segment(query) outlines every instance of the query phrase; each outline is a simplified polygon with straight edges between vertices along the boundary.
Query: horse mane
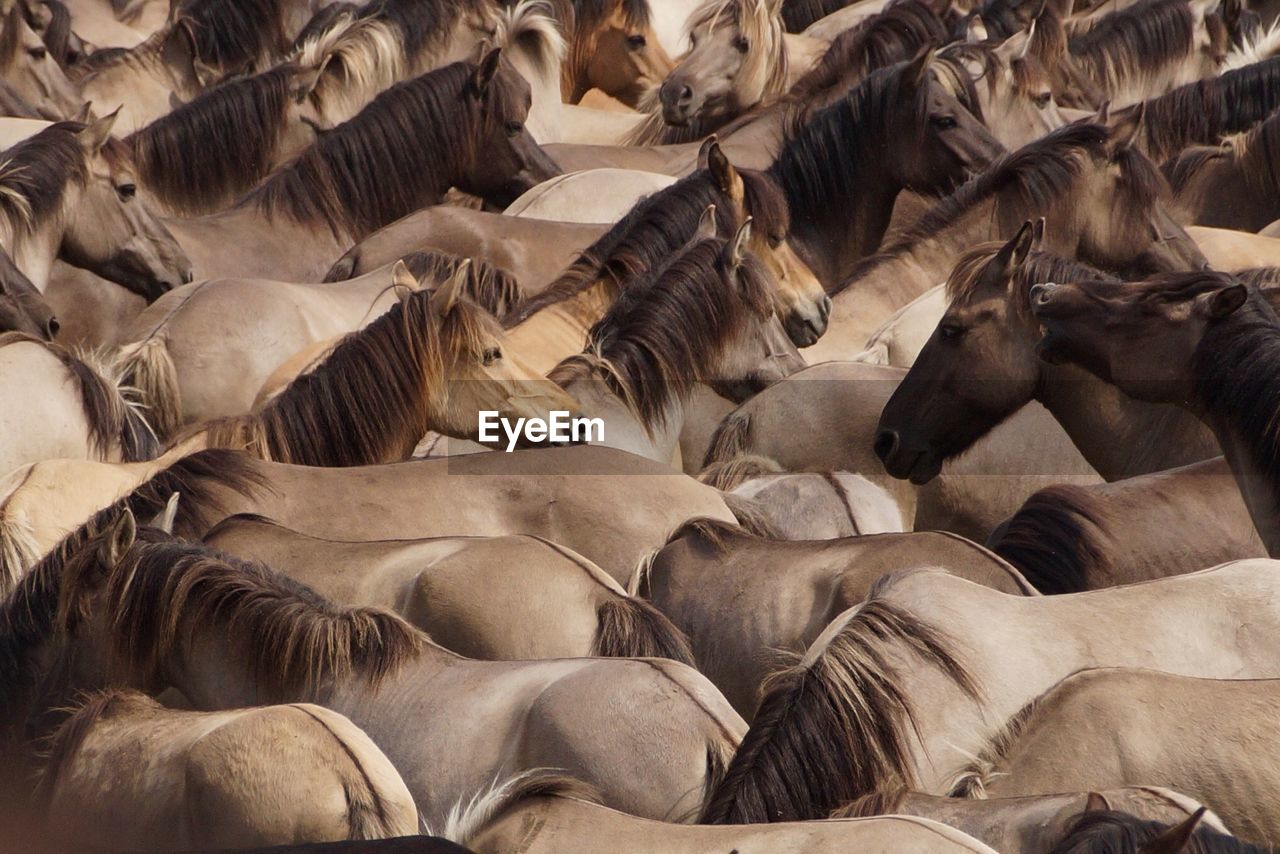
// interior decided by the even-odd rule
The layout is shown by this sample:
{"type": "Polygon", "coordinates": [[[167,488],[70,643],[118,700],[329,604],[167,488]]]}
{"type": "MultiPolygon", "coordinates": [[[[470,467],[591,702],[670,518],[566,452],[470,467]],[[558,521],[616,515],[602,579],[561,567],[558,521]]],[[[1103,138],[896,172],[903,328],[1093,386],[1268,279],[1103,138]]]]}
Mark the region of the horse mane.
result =
{"type": "MultiPolygon", "coordinates": [[[[769,16],[767,0],[704,0],[690,12],[686,22],[686,31],[691,32],[705,25],[714,28],[719,19],[726,14],[732,14],[740,33],[753,44],[761,44],[767,40],[775,41],[777,47],[775,62],[767,71],[763,90],[765,97],[780,95],[785,91],[790,68],[787,51],[782,43],[784,31],[780,19],[769,16]]],[[[767,58],[760,51],[756,56],[756,61],[760,62],[767,58]]]]}
{"type": "MultiPolygon", "coordinates": [[[[986,799],[986,782],[996,773],[995,768],[1011,751],[1027,728],[1031,719],[1040,708],[1046,696],[1054,690],[1052,689],[1029,701],[1009,718],[990,738],[987,744],[971,762],[958,771],[948,792],[947,797],[970,799],[986,799]]],[[[1057,684],[1072,678],[1068,676],[1057,684]]]]}
{"type": "Polygon", "coordinates": [[[459,300],[447,318],[439,318],[431,303],[433,291],[421,290],[408,295],[365,328],[345,336],[319,364],[294,379],[259,412],[216,419],[194,427],[173,440],[178,446],[193,435],[203,435],[208,446],[239,449],[265,460],[312,466],[358,466],[406,460],[428,426],[437,393],[446,386],[445,353],[479,353],[487,330],[497,324],[484,310],[466,300],[459,300]]]}
{"type": "Polygon", "coordinates": [[[708,517],[696,517],[681,524],[666,539],[664,547],[681,540],[696,538],[700,540],[718,554],[724,554],[727,540],[731,538],[741,538],[759,540],[764,538],[754,534],[737,524],[708,517]]]}
{"type": "Polygon", "coordinates": [[[772,310],[769,277],[761,261],[748,253],[736,271],[729,270],[728,245],[723,239],[709,238],[697,242],[667,266],[651,269],[641,280],[623,289],[608,311],[589,331],[586,352],[564,359],[547,377],[562,386],[577,379],[599,375],[650,432],[666,423],[670,401],[687,397],[696,382],[715,379],[704,371],[724,345],[744,329],[753,317],[767,317],[772,310]],[[729,275],[737,278],[736,285],[725,281],[729,275]]]}
{"type": "Polygon", "coordinates": [[[71,64],[72,15],[63,0],[40,0],[41,4],[49,11],[50,18],[40,35],[50,54],[58,65],[65,69],[71,64]]]}
{"type": "Polygon", "coordinates": [[[926,46],[946,44],[950,37],[948,27],[934,8],[925,0],[899,0],[841,33],[834,39],[814,66],[795,83],[787,94],[789,100],[803,101],[843,84],[851,84],[874,71],[911,58],[926,46]]]}
{"type": "Polygon", "coordinates": [[[470,798],[457,801],[449,811],[444,827],[436,834],[464,846],[483,829],[529,800],[540,798],[563,798],[576,800],[591,804],[600,804],[601,796],[594,787],[562,772],[551,769],[536,768],[518,774],[478,792],[470,798]]]}
{"type": "Polygon", "coordinates": [[[834,810],[827,818],[835,819],[842,818],[864,818],[895,814],[899,812],[903,802],[911,791],[902,785],[868,793],[834,810]]]}
{"type": "Polygon", "coordinates": [[[520,0],[513,5],[501,9],[497,17],[493,36],[486,41],[493,46],[517,53],[526,58],[537,73],[545,77],[549,76],[560,68],[566,52],[566,42],[556,22],[555,12],[550,0],[520,0]]]}
{"type": "MultiPolygon", "coordinates": [[[[708,169],[701,169],[638,201],[623,218],[580,253],[577,259],[550,285],[515,308],[503,321],[507,329],[523,322],[542,309],[574,297],[598,282],[616,290],[629,280],[665,264],[695,236],[700,220],[708,205],[715,205],[717,234],[733,233],[741,224],[736,217],[734,204],[717,186],[708,169]]],[[[755,219],[754,227],[764,233],[787,235],[790,230],[790,210],[780,189],[763,173],[747,169],[738,169],[744,185],[743,208],[755,219]]]]}
{"type": "MultiPolygon", "coordinates": [[[[1144,847],[1157,840],[1174,825],[1147,820],[1120,811],[1090,811],[1081,814],[1071,825],[1066,835],[1050,849],[1049,854],[1141,854],[1149,849],[1144,847]]],[[[1197,826],[1180,851],[1186,854],[1264,854],[1272,849],[1255,845],[1201,824],[1197,826]]]]}
{"type": "Polygon", "coordinates": [[[449,280],[457,273],[460,267],[470,261],[465,278],[461,286],[461,292],[486,311],[500,319],[513,310],[523,300],[523,290],[515,276],[481,259],[469,259],[448,253],[432,251],[421,251],[408,254],[401,259],[413,276],[421,282],[432,287],[449,280]]]}
{"type": "MultiPolygon", "coordinates": [[[[840,99],[812,114],[803,110],[789,116],[784,131],[784,142],[767,174],[782,188],[793,215],[802,216],[804,212],[843,207],[864,189],[866,170],[877,168],[885,146],[893,142],[887,138],[886,122],[899,108],[909,67],[905,62],[872,73],[846,92],[840,99]]],[[[914,108],[921,116],[928,110],[927,87],[919,87],[914,94],[914,108]]]]}
{"type": "Polygon", "coordinates": [[[1262,289],[1265,295],[1268,291],[1274,289],[1275,285],[1280,285],[1280,267],[1269,266],[1233,271],[1232,275],[1243,283],[1262,289]]]}
{"type": "Polygon", "coordinates": [[[1184,187],[1189,180],[1210,160],[1223,155],[1228,156],[1247,184],[1259,193],[1274,194],[1280,189],[1280,113],[1276,113],[1247,132],[1229,139],[1225,147],[1195,147],[1183,152],[1173,163],[1169,170],[1169,182],[1176,192],[1184,187]]]}
{"type": "Polygon", "coordinates": [[[819,20],[851,4],[854,0],[784,0],[782,7],[782,16],[786,31],[790,33],[800,33],[819,20]]]}
{"type": "Polygon", "coordinates": [[[1247,130],[1270,115],[1280,104],[1280,56],[1186,85],[1144,103],[1141,108],[1140,137],[1149,156],[1158,161],[1166,160],[1192,144],[1216,144],[1222,136],[1247,130]]]}
{"type": "Polygon", "coordinates": [[[783,467],[771,458],[753,454],[747,454],[731,459],[712,463],[701,470],[695,477],[700,482],[712,486],[721,491],[732,491],[748,480],[771,474],[785,473],[783,467]]]}
{"type": "Polygon", "coordinates": [[[902,670],[885,651],[892,646],[906,650],[938,669],[971,697],[979,696],[979,687],[954,652],[952,642],[944,633],[883,598],[887,584],[876,584],[864,604],[837,618],[845,624],[827,639],[814,644],[794,665],[778,671],[765,680],[758,712],[726,772],[707,798],[699,823],[728,824],[825,818],[837,807],[872,791],[916,784],[909,760],[908,734],[915,726],[913,703],[900,687],[902,670]]]}
{"type": "Polygon", "coordinates": [[[232,629],[250,657],[247,665],[262,695],[277,703],[316,697],[335,680],[358,676],[371,690],[411,659],[424,647],[424,637],[396,615],[378,608],[350,608],[332,604],[311,589],[267,567],[214,552],[199,544],[175,540],[157,532],[147,537],[146,530],[113,568],[108,568],[106,613],[113,624],[115,654],[149,682],[155,679],[162,658],[198,628],[232,629]]]}
{"type": "Polygon", "coordinates": [[[41,347],[57,359],[73,380],[89,430],[89,446],[99,456],[106,456],[113,446],[118,446],[124,462],[138,462],[154,458],[159,451],[159,444],[142,411],[142,405],[130,397],[129,390],[121,387],[118,373],[98,354],[87,352],[74,353],[56,342],[47,342],[22,332],[0,333],[0,348],[21,343],[31,343],[41,347]]]}
{"type": "Polygon", "coordinates": [[[231,3],[224,0],[172,0],[180,5],[171,27],[186,27],[190,34],[197,58],[207,65],[225,72],[237,72],[252,68],[283,52],[289,43],[285,33],[285,0],[237,0],[231,3]]]}
{"type": "Polygon", "coordinates": [[[455,24],[464,13],[484,9],[489,5],[488,0],[370,0],[361,10],[360,17],[374,17],[392,24],[400,33],[404,52],[409,62],[420,67],[430,62],[430,56],[446,46],[455,24]]]}
{"type": "Polygon", "coordinates": [[[1068,49],[1076,64],[1097,83],[1114,83],[1151,73],[1184,56],[1194,44],[1194,35],[1197,22],[1186,0],[1144,0],[1103,17],[1089,30],[1070,39],[1068,49]]]}
{"type": "Polygon", "coordinates": [[[68,710],[71,714],[48,738],[45,761],[40,769],[33,797],[35,803],[47,810],[66,765],[79,751],[85,739],[99,722],[127,711],[150,710],[163,710],[163,706],[152,698],[138,691],[123,689],[107,689],[83,695],[74,709],[68,710]]]}
{"type": "MultiPolygon", "coordinates": [[[[112,67],[125,61],[132,56],[133,51],[127,48],[119,47],[103,47],[95,50],[84,57],[76,65],[82,79],[94,72],[112,67]]],[[[135,47],[135,49],[150,42],[155,42],[159,34],[155,34],[135,47]]]]}
{"type": "MultiPolygon", "coordinates": [[[[463,97],[476,65],[458,62],[399,84],[381,93],[353,119],[320,135],[316,142],[241,201],[240,206],[253,205],[270,216],[282,213],[301,223],[326,226],[335,236],[357,238],[440,199],[470,161],[479,155],[477,124],[485,118],[476,101],[463,97]],[[460,104],[468,104],[467,114],[458,116],[460,104]]],[[[497,115],[507,115],[506,102],[514,96],[513,72],[503,67],[495,76],[484,98],[498,100],[497,115]]]]}
{"type": "Polygon", "coordinates": [[[346,115],[357,112],[371,98],[409,76],[408,61],[395,26],[379,17],[358,17],[357,12],[342,10],[347,4],[335,4],[318,13],[298,37],[290,54],[291,60],[302,68],[321,69],[310,96],[321,112],[346,115]]]}
{"type": "Polygon", "coordinates": [[[282,65],[258,74],[217,85],[126,138],[143,184],[170,208],[185,215],[201,214],[235,200],[267,177],[273,165],[273,157],[283,138],[295,66],[282,65]]]}
{"type": "Polygon", "coordinates": [[[1243,35],[1227,56],[1222,70],[1233,70],[1264,61],[1276,55],[1277,50],[1280,50],[1280,22],[1274,21],[1266,29],[1259,27],[1250,34],[1243,35]]]}
{"type": "Polygon", "coordinates": [[[1080,592],[1090,588],[1090,579],[1111,577],[1110,550],[1105,541],[1108,528],[1103,509],[1089,490],[1075,485],[1061,484],[1042,489],[1031,495],[1015,513],[992,533],[986,544],[995,554],[1015,567],[1036,590],[1047,595],[1080,592]]]}
{"type": "MultiPolygon", "coordinates": [[[[1024,320],[1031,322],[1029,292],[1032,285],[1042,282],[1066,282],[1084,280],[1100,280],[1117,283],[1119,279],[1083,262],[1041,250],[1032,250],[1010,283],[1013,306],[1017,315],[1024,320]]],[[[968,302],[975,298],[985,281],[984,273],[1005,244],[999,240],[982,244],[968,251],[959,258],[945,284],[945,293],[950,302],[968,302]]]]}
{"type": "Polygon", "coordinates": [[[57,122],[0,153],[0,215],[15,233],[34,231],[44,219],[62,210],[68,187],[73,183],[83,185],[89,180],[87,157],[77,135],[85,126],[77,122],[57,122]]]}

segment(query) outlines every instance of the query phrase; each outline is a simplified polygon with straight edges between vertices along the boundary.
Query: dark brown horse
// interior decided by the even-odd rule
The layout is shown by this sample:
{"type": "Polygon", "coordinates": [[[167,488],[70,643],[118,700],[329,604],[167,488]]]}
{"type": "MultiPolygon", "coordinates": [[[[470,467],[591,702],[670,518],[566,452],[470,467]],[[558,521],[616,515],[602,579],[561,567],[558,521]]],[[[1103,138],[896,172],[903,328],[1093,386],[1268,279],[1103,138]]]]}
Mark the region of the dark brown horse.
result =
{"type": "Polygon", "coordinates": [[[1280,217],[1280,115],[1274,112],[1269,118],[1246,133],[1229,138],[1218,146],[1199,146],[1188,148],[1165,166],[1176,200],[1190,223],[1257,233],[1280,217]]]}

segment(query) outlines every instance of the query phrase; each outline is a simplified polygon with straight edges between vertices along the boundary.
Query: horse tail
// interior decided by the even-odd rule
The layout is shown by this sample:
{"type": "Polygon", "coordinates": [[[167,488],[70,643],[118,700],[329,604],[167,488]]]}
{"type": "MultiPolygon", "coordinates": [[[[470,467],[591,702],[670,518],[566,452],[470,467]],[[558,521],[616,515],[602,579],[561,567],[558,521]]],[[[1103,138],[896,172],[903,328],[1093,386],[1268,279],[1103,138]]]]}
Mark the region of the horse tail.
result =
{"type": "Polygon", "coordinates": [[[160,453],[159,442],[144,413],[146,405],[137,399],[137,391],[125,380],[117,366],[104,358],[100,351],[77,351],[64,354],[62,360],[77,382],[84,407],[95,434],[96,443],[103,449],[115,442],[119,447],[124,462],[138,462],[152,459],[160,453]]]}
{"type": "Polygon", "coordinates": [[[1104,523],[1095,498],[1085,488],[1069,485],[1057,485],[1035,492],[1013,516],[997,527],[988,540],[988,548],[1019,570],[1029,583],[1041,593],[1052,594],[1079,592],[1090,588],[1090,578],[1106,578],[1110,570],[1106,549],[1100,541],[1104,523]]]}
{"type": "Polygon", "coordinates": [[[647,601],[629,596],[606,599],[597,609],[597,630],[591,654],[602,657],[622,657],[665,658],[695,667],[694,658],[687,638],[668,618],[647,601]]]}
{"type": "Polygon", "coordinates": [[[485,827],[529,799],[545,797],[563,797],[594,803],[600,803],[600,795],[589,785],[554,769],[539,768],[528,770],[478,792],[469,800],[460,800],[450,810],[443,829],[437,834],[457,844],[465,845],[485,827]]]}
{"type": "Polygon", "coordinates": [[[176,368],[168,351],[166,339],[159,334],[135,343],[123,346],[116,355],[114,366],[122,385],[137,390],[141,404],[148,412],[150,425],[156,437],[162,440],[170,439],[181,424],[181,395],[176,368]]]}
{"type": "Polygon", "coordinates": [[[786,539],[785,535],[774,523],[760,503],[752,499],[730,493],[721,493],[721,497],[742,528],[752,534],[760,537],[772,539],[786,539]]]}
{"type": "Polygon", "coordinates": [[[838,619],[846,622],[824,645],[811,647],[797,664],[771,675],[762,686],[762,700],[752,725],[721,780],[707,800],[699,820],[710,825],[824,819],[832,810],[869,792],[915,783],[907,739],[915,725],[911,700],[900,688],[900,673],[887,651],[891,648],[904,649],[943,671],[965,692],[975,697],[978,689],[942,633],[874,593],[871,599],[838,619]]]}
{"type": "Polygon", "coordinates": [[[293,704],[294,708],[309,716],[338,746],[350,762],[335,764],[335,771],[340,777],[347,804],[348,838],[354,840],[375,840],[416,834],[418,830],[418,813],[413,798],[400,775],[389,760],[365,733],[344,717],[326,709],[306,704],[293,704]]]}
{"type": "Polygon", "coordinates": [[[738,410],[727,415],[713,433],[703,461],[703,469],[715,463],[723,462],[748,453],[747,446],[751,431],[751,417],[749,413],[738,410]]]}

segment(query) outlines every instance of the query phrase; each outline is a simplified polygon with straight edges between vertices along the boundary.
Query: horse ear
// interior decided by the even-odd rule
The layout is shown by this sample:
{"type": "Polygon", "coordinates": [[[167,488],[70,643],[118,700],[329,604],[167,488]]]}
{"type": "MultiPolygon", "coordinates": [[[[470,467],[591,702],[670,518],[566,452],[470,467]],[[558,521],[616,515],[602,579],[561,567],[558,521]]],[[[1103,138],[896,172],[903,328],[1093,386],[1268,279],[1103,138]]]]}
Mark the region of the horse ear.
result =
{"type": "Polygon", "coordinates": [[[989,33],[985,23],[979,14],[975,13],[970,16],[966,26],[964,41],[971,44],[978,44],[986,42],[989,38],[989,33]]]}
{"type": "Polygon", "coordinates": [[[694,241],[713,238],[717,236],[718,230],[716,216],[717,206],[711,203],[704,210],[700,216],[694,237],[694,241]]]}
{"type": "Polygon", "coordinates": [[[741,266],[746,255],[751,236],[753,217],[747,217],[731,240],[728,247],[731,266],[736,269],[741,266]]]}
{"type": "Polygon", "coordinates": [[[430,304],[439,316],[443,318],[448,316],[457,305],[462,294],[470,271],[471,259],[467,258],[458,265],[453,274],[447,281],[437,287],[430,300],[430,304]]]}
{"type": "Polygon", "coordinates": [[[403,259],[399,259],[394,263],[391,272],[392,287],[396,289],[403,299],[417,290],[419,286],[418,280],[412,273],[403,259]]]}
{"type": "Polygon", "coordinates": [[[1008,275],[1019,269],[1026,260],[1031,250],[1034,237],[1034,227],[1032,221],[1026,221],[1015,235],[997,253],[996,259],[1001,265],[1003,274],[1008,275]]]}
{"type": "Polygon", "coordinates": [[[717,187],[725,194],[735,201],[742,201],[744,194],[744,188],[741,177],[717,143],[709,147],[707,154],[708,168],[717,187]]]}
{"type": "Polygon", "coordinates": [[[315,89],[330,60],[331,55],[326,57],[317,67],[297,70],[290,82],[290,91],[295,103],[302,104],[315,89]]]}
{"type": "Polygon", "coordinates": [[[180,497],[180,492],[174,492],[168,500],[164,509],[151,520],[148,526],[158,529],[169,535],[173,534],[180,497]]]}
{"type": "Polygon", "coordinates": [[[1228,317],[1242,307],[1248,298],[1248,289],[1244,284],[1236,283],[1219,289],[1205,297],[1205,314],[1211,319],[1220,319],[1228,317]]]}
{"type": "Polygon", "coordinates": [[[1241,0],[1222,0],[1220,7],[1221,14],[1224,21],[1230,29],[1235,29],[1239,22],[1240,18],[1243,13],[1243,8],[1241,0]]]}
{"type": "Polygon", "coordinates": [[[1194,814],[1179,824],[1169,828],[1154,839],[1141,846],[1138,850],[1139,854],[1175,854],[1186,850],[1200,821],[1207,811],[1207,807],[1201,806],[1194,814]]]}
{"type": "Polygon", "coordinates": [[[1106,100],[1101,103],[1096,112],[1090,121],[1095,124],[1106,125],[1110,124],[1110,100],[1106,100]]]}
{"type": "Polygon", "coordinates": [[[697,161],[697,167],[699,170],[708,168],[708,161],[710,152],[712,148],[718,145],[718,138],[716,134],[712,133],[706,137],[699,149],[697,161]]]}
{"type": "Polygon", "coordinates": [[[1145,109],[1145,105],[1139,102],[1126,110],[1123,116],[1118,118],[1112,126],[1111,131],[1111,151],[1116,152],[1131,147],[1137,139],[1145,109]]]}
{"type": "Polygon", "coordinates": [[[909,63],[908,67],[904,71],[905,79],[917,86],[921,85],[925,80],[934,56],[934,49],[932,45],[924,45],[909,63]]]}
{"type": "Polygon", "coordinates": [[[119,108],[107,115],[89,122],[80,132],[80,141],[85,150],[92,154],[96,154],[106,143],[110,137],[120,109],[119,108]]]}
{"type": "Polygon", "coordinates": [[[1019,60],[1025,59],[1033,43],[1038,20],[1033,18],[1026,32],[1025,40],[1021,48],[1015,58],[1019,60]]]}
{"type": "MultiPolygon", "coordinates": [[[[72,121],[82,124],[88,124],[92,117],[91,102],[85,102],[80,107],[72,121]]],[[[117,113],[120,108],[117,108],[117,113]]]]}
{"type": "Polygon", "coordinates": [[[134,543],[136,539],[136,522],[132,511],[125,509],[114,521],[98,545],[98,556],[99,562],[108,567],[115,566],[134,543]]]}
{"type": "Polygon", "coordinates": [[[1040,217],[1033,221],[1033,244],[1032,248],[1037,250],[1042,249],[1046,234],[1046,217],[1040,217]]]}
{"type": "Polygon", "coordinates": [[[475,96],[483,96],[497,72],[501,57],[501,48],[495,48],[487,53],[479,62],[477,67],[470,80],[470,87],[475,96]]]}
{"type": "Polygon", "coordinates": [[[1083,812],[1102,812],[1111,810],[1111,806],[1103,794],[1092,790],[1088,794],[1085,806],[1083,812]]]}

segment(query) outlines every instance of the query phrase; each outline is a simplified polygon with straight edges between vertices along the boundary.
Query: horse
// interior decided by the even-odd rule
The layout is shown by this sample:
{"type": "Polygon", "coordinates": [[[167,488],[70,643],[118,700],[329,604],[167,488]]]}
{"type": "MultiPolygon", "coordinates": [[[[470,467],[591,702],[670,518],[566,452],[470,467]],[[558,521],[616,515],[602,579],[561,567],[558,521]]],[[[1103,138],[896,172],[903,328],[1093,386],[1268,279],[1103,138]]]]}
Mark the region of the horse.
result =
{"type": "Polygon", "coordinates": [[[778,358],[771,337],[776,321],[767,271],[746,249],[752,222],[749,218],[729,242],[713,238],[697,241],[680,256],[624,289],[615,303],[590,330],[584,352],[561,361],[547,376],[576,400],[583,411],[604,421],[599,443],[665,462],[676,454],[686,406],[695,381],[712,384],[741,400],[794,371],[803,360],[778,358]]]}
{"type": "Polygon", "coordinates": [[[672,61],[654,30],[649,0],[554,0],[551,6],[568,40],[568,61],[562,66],[560,87],[562,98],[567,104],[578,104],[589,90],[596,89],[632,107],[637,107],[648,92],[660,84],[672,67],[672,61]]]}
{"type": "Polygon", "coordinates": [[[120,526],[99,516],[24,581],[5,606],[7,650],[3,720],[8,725],[38,719],[48,701],[75,688],[95,685],[177,687],[197,710],[214,711],[268,703],[312,702],[345,716],[369,736],[401,774],[427,827],[441,826],[453,804],[499,775],[542,766],[560,767],[599,789],[606,803],[643,817],[674,819],[695,811],[701,790],[736,744],[744,725],[706,679],[687,666],[661,659],[588,658],[525,662],[476,662],[449,652],[395,616],[379,609],[341,607],[269,568],[240,561],[148,529],[132,540],[112,535],[120,526]],[[468,708],[468,725],[452,727],[449,709],[468,708]],[[100,643],[106,655],[90,663],[82,645],[100,643]],[[87,534],[103,527],[113,545],[107,550],[87,534]],[[637,737],[620,742],[612,733],[621,725],[637,737]],[[463,767],[448,760],[461,750],[473,759],[463,767]],[[50,589],[65,603],[61,611],[49,609],[50,589]],[[427,720],[438,724],[425,731],[418,724],[427,720]]]}
{"type": "Polygon", "coordinates": [[[1083,816],[1074,826],[1071,833],[1050,854],[1083,854],[1101,847],[1124,852],[1132,851],[1136,854],[1161,854],[1165,852],[1228,852],[1232,854],[1261,854],[1266,850],[1224,833],[1199,832],[1197,826],[1201,816],[1194,815],[1177,825],[1141,821],[1127,815],[1109,812],[1083,816]]]}
{"type": "Polygon", "coordinates": [[[783,662],[807,648],[832,619],[862,601],[883,575],[915,567],[943,566],[958,576],[1013,595],[1035,595],[1034,589],[1010,566],[984,548],[955,535],[939,532],[867,535],[819,541],[781,541],[764,538],[715,520],[700,519],[687,522],[673,533],[662,548],[641,561],[628,587],[663,613],[689,638],[698,665],[748,723],[754,717],[762,686],[783,662]]]}
{"type": "Polygon", "coordinates": [[[524,124],[529,102],[529,87],[495,50],[486,54],[478,64],[458,62],[385,90],[353,119],[320,136],[313,145],[225,212],[188,220],[168,220],[168,226],[194,260],[194,267],[201,277],[221,275],[315,282],[348,246],[378,228],[425,205],[439,202],[452,185],[505,206],[525,191],[558,171],[530,136],[524,124]],[[227,253],[227,245],[243,247],[239,253],[227,253]]]}
{"type": "Polygon", "coordinates": [[[686,638],[659,612],[642,599],[632,597],[604,571],[570,549],[534,536],[458,537],[360,542],[338,541],[305,535],[259,517],[237,516],[222,521],[205,535],[203,543],[224,553],[264,563],[305,584],[336,603],[392,609],[444,647],[472,659],[519,660],[589,657],[661,657],[693,665],[686,638]]]}
{"type": "Polygon", "coordinates": [[[1124,587],[1063,596],[1011,596],[938,571],[916,571],[887,579],[862,603],[833,620],[796,665],[775,674],[769,682],[750,730],[718,786],[708,799],[700,820],[712,824],[819,818],[841,804],[885,787],[906,785],[934,795],[948,792],[954,773],[981,747],[989,732],[1063,677],[1087,667],[1149,667],[1183,675],[1213,678],[1267,678],[1276,672],[1266,626],[1277,620],[1268,591],[1279,582],[1273,561],[1238,561],[1196,573],[1124,587]],[[806,767],[804,776],[783,769],[806,767]]]}
{"type": "Polygon", "coordinates": [[[43,292],[55,256],[98,274],[150,300],[191,278],[189,261],[171,236],[136,197],[136,186],[126,159],[108,139],[115,119],[111,116],[90,123],[58,122],[0,153],[0,240],[19,269],[43,292]]]}
{"type": "Polygon", "coordinates": [[[1084,281],[1068,284],[1042,283],[1031,291],[1032,311],[1046,329],[1038,350],[1044,360],[1073,361],[1136,399],[1174,403],[1188,408],[1210,427],[1222,448],[1269,555],[1280,553],[1280,505],[1275,484],[1275,446],[1268,429],[1270,343],[1280,334],[1280,319],[1262,293],[1227,274],[1209,272],[1159,276],[1142,282],[1117,285],[1084,281]]]}
{"type": "Polygon", "coordinates": [[[1186,149],[1164,166],[1177,203],[1189,221],[1198,225],[1257,232],[1280,217],[1280,209],[1272,201],[1280,183],[1273,164],[1280,155],[1280,116],[1273,115],[1248,132],[1227,138],[1218,146],[1194,146],[1186,149]],[[1231,204],[1224,204],[1223,199],[1231,199],[1231,204]]]}
{"type": "Polygon", "coordinates": [[[6,251],[0,247],[0,334],[8,332],[18,332],[48,341],[53,341],[60,330],[60,323],[53,310],[31,281],[16,266],[6,251]]]}
{"type": "Polygon", "coordinates": [[[1160,822],[1172,826],[1179,825],[1194,816],[1203,823],[1202,838],[1207,831],[1227,834],[1226,828],[1214,812],[1203,812],[1200,803],[1180,793],[1154,786],[1129,786],[1101,791],[1035,795],[975,800],[943,797],[898,789],[872,793],[834,811],[832,818],[852,818],[891,814],[914,815],[948,824],[1008,854],[1037,854],[1048,851],[1057,851],[1076,842],[1078,825],[1086,816],[1104,811],[1128,821],[1160,822]]]}
{"type": "Polygon", "coordinates": [[[82,98],[39,36],[29,26],[23,14],[22,3],[17,0],[9,0],[0,6],[0,76],[16,98],[32,107],[37,117],[54,121],[69,119],[77,115],[83,102],[82,98]]]}
{"type": "Polygon", "coordinates": [[[966,797],[1004,796],[1056,791],[1063,783],[1090,786],[1114,785],[1116,781],[1142,779],[1174,787],[1212,806],[1227,826],[1246,840],[1273,844],[1280,835],[1280,823],[1269,807],[1276,755],[1266,738],[1258,738],[1261,724],[1280,704],[1280,679],[1207,679],[1141,669],[1107,668],[1087,670],[1068,676],[1014,714],[954,785],[956,793],[966,797]],[[1203,734],[1191,744],[1171,736],[1174,719],[1203,734]],[[1048,763],[1048,751],[1071,745],[1069,755],[1048,763]],[[1149,714],[1131,714],[1138,696],[1149,714]],[[1240,789],[1240,779],[1248,778],[1247,795],[1240,789]],[[1137,743],[1144,746],[1135,752],[1129,748],[1137,743]]]}
{"type": "Polygon", "coordinates": [[[1154,165],[1123,138],[1104,126],[1087,122],[1070,124],[1000,159],[932,208],[879,253],[862,259],[833,292],[833,330],[810,350],[809,361],[855,357],[862,350],[869,335],[895,310],[945,279],[958,255],[979,242],[1012,237],[1028,219],[1046,218],[1044,248],[1064,257],[1075,257],[1102,269],[1178,270],[1203,268],[1204,257],[1168,208],[1168,186],[1154,165]]]}
{"type": "MultiPolygon", "coordinates": [[[[314,348],[328,349],[344,335],[358,331],[385,314],[404,294],[424,288],[433,289],[450,280],[465,265],[462,292],[491,313],[505,313],[519,298],[519,285],[510,277],[479,263],[466,266],[461,258],[421,252],[359,278],[340,283],[302,284],[246,279],[213,279],[181,288],[157,302],[128,326],[112,361],[127,383],[140,389],[150,405],[151,421],[159,436],[169,439],[179,427],[217,418],[244,414],[254,409],[255,395],[287,361],[304,351],[315,357],[314,348]],[[206,356],[215,350],[225,357],[211,363],[206,356]],[[233,361],[235,370],[225,370],[233,361]]],[[[484,324],[467,323],[468,328],[478,328],[484,324]]]]}
{"type": "Polygon", "coordinates": [[[68,846],[125,846],[137,850],[230,848],[287,843],[389,838],[418,832],[417,809],[400,775],[373,742],[344,716],[315,705],[302,703],[218,712],[169,710],[145,695],[129,691],[106,691],[88,697],[54,733],[35,796],[48,837],[68,846]],[[124,754],[147,755],[146,763],[119,763],[112,758],[124,754]]]}
{"type": "Polygon", "coordinates": [[[5,401],[0,458],[0,471],[8,472],[27,463],[57,457],[130,462],[151,459],[159,450],[141,407],[121,389],[117,375],[96,361],[79,358],[59,345],[13,331],[0,336],[0,397],[5,401]]]}
{"type": "Polygon", "coordinates": [[[920,484],[937,476],[944,462],[966,451],[980,437],[1030,400],[1039,400],[1059,421],[1092,466],[1108,480],[1170,468],[1217,456],[1217,442],[1198,420],[1173,406],[1153,406],[1132,400],[1078,368],[1046,365],[1035,354],[1041,331],[1031,314],[1028,294],[1033,283],[1106,276],[1090,267],[1033,250],[1033,227],[1028,221],[1007,244],[983,244],[960,257],[946,284],[951,303],[919,356],[881,413],[874,449],[890,474],[920,484]]]}
{"type": "Polygon", "coordinates": [[[610,850],[638,854],[657,850],[681,854],[713,850],[774,852],[778,854],[825,854],[848,850],[851,845],[865,851],[910,851],[922,854],[993,854],[988,846],[946,825],[925,819],[900,816],[730,827],[688,826],[646,820],[600,805],[598,795],[578,781],[547,772],[534,772],[508,779],[474,796],[449,829],[449,835],[480,854],[498,854],[520,846],[532,854],[584,854],[598,849],[599,839],[609,839],[610,850]]]}

